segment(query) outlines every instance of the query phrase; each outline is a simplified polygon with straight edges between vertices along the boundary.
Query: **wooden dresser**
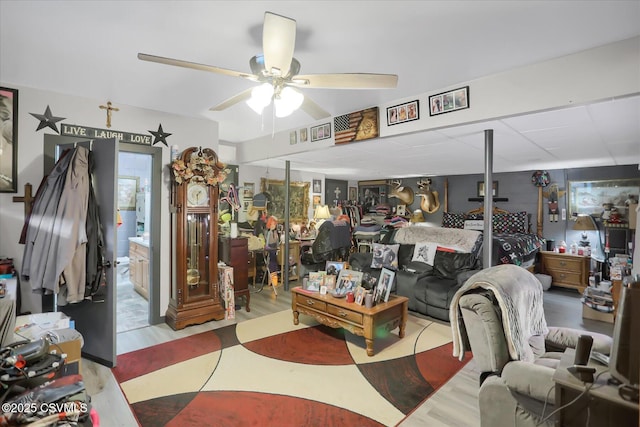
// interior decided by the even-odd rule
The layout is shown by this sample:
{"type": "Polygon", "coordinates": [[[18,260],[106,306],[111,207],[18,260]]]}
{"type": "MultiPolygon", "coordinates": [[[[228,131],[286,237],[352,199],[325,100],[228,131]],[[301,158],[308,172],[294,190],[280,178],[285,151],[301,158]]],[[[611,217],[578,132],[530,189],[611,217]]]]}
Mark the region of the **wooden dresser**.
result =
{"type": "Polygon", "coordinates": [[[238,303],[238,298],[244,296],[246,302],[245,307],[248,313],[250,310],[250,292],[248,286],[248,273],[250,261],[248,247],[248,238],[241,238],[219,237],[219,260],[224,262],[227,265],[233,267],[234,271],[234,292],[236,303],[238,303]]]}
{"type": "Polygon", "coordinates": [[[552,285],[563,287],[576,289],[581,292],[588,286],[590,263],[591,257],[575,255],[564,253],[557,253],[549,251],[540,251],[541,261],[541,273],[552,276],[552,285]]]}

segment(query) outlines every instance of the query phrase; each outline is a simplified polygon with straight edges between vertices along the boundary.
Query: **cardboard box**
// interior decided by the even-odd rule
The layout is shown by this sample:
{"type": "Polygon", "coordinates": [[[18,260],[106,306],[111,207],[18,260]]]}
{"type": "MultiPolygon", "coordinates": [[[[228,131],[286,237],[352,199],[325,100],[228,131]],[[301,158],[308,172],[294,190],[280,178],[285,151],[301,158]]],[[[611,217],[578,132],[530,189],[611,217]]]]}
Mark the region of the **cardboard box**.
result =
{"type": "MultiPolygon", "coordinates": [[[[39,313],[28,315],[16,316],[15,341],[27,340],[31,341],[36,340],[50,333],[52,335],[57,337],[58,342],[50,344],[50,351],[57,354],[64,353],[68,355],[63,366],[59,371],[58,376],[63,376],[81,373],[81,349],[83,344],[82,337],[78,332],[70,328],[72,325],[70,318],[62,312],[50,312],[46,313],[39,313]]],[[[54,336],[53,341],[57,341],[54,336]]]]}
{"type": "Polygon", "coordinates": [[[583,316],[582,314],[583,319],[588,319],[606,322],[610,323],[614,323],[614,317],[613,313],[607,313],[596,310],[589,307],[583,304],[583,316]]]}
{"type": "Polygon", "coordinates": [[[60,371],[58,376],[64,376],[74,374],[81,374],[81,354],[82,340],[78,338],[73,340],[62,342],[55,344],[51,344],[50,349],[53,352],[58,353],[64,353],[67,355],[64,365],[60,371]]]}
{"type": "Polygon", "coordinates": [[[15,323],[15,333],[19,338],[15,340],[34,340],[40,338],[48,332],[54,330],[70,328],[70,318],[61,312],[49,312],[47,313],[40,313],[27,315],[17,316],[15,323]]]}

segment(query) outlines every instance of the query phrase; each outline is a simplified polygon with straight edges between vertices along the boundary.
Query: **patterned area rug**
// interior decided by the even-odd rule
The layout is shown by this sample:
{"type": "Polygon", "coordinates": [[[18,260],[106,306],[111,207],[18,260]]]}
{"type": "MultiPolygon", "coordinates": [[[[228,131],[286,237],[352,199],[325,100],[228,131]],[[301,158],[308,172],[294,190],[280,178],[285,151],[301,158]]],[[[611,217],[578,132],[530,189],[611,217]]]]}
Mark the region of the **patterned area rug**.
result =
{"type": "Polygon", "coordinates": [[[463,367],[471,357],[469,353],[463,363],[452,356],[451,327],[409,315],[404,339],[400,339],[395,332],[380,331],[374,342],[375,356],[367,357],[364,338],[318,324],[313,318],[300,314],[300,325],[294,325],[291,310],[281,312],[176,340],[119,356],[113,372],[141,426],[395,426],[463,367]]]}

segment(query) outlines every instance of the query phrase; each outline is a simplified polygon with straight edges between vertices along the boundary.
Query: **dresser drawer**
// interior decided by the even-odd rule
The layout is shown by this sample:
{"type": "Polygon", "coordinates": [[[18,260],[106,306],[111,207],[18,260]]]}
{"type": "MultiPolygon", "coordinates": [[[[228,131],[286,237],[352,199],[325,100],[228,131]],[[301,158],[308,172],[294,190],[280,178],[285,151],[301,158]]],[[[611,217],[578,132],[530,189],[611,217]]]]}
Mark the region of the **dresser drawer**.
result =
{"type": "Polygon", "coordinates": [[[363,314],[359,313],[348,310],[338,306],[328,305],[327,308],[327,313],[331,315],[335,316],[341,319],[346,320],[359,325],[363,325],[363,314]]]}
{"type": "Polygon", "coordinates": [[[547,273],[552,276],[553,283],[559,284],[563,284],[575,286],[584,287],[585,286],[583,278],[581,273],[577,272],[553,270],[548,270],[547,273]]]}
{"type": "Polygon", "coordinates": [[[314,309],[322,312],[326,312],[327,304],[323,301],[316,300],[305,296],[304,295],[296,294],[296,304],[314,309]]]}
{"type": "Polygon", "coordinates": [[[566,270],[581,271],[583,263],[582,259],[565,257],[561,258],[550,257],[545,259],[545,268],[552,271],[556,270],[558,271],[562,270],[566,270]]]}

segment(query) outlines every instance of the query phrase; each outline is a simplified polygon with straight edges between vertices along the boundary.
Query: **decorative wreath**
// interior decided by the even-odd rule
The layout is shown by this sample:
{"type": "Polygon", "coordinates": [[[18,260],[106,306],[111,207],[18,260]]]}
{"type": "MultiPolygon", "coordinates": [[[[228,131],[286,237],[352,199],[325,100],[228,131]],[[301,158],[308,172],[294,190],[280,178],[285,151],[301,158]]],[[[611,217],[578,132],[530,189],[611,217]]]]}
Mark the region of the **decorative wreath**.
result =
{"type": "Polygon", "coordinates": [[[191,157],[191,161],[186,163],[181,159],[177,159],[172,162],[171,166],[175,179],[176,183],[180,184],[186,180],[199,182],[203,182],[208,185],[216,185],[223,182],[226,178],[227,174],[223,171],[219,169],[220,163],[216,163],[213,158],[200,155],[195,155],[191,157]]]}

